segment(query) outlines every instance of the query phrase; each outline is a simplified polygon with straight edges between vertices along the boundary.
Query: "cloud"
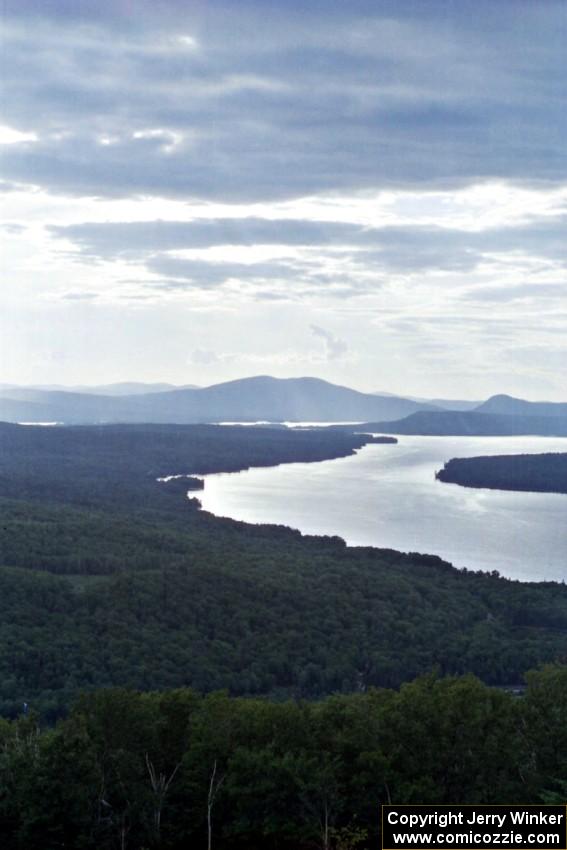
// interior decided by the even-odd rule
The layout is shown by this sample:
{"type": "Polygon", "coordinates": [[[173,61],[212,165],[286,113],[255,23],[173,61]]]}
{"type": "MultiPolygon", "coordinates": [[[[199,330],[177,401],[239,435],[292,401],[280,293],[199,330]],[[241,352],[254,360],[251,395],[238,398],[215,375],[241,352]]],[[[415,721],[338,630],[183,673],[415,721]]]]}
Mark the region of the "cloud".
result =
{"type": "Polygon", "coordinates": [[[9,193],[21,191],[23,185],[14,183],[7,181],[0,180],[0,193],[9,193]]]}
{"type": "Polygon", "coordinates": [[[311,332],[317,337],[323,340],[327,360],[335,360],[341,358],[348,350],[348,344],[343,340],[338,338],[332,333],[317,325],[312,324],[310,327],[311,332]]]}
{"type": "Polygon", "coordinates": [[[94,292],[82,291],[70,291],[60,296],[63,300],[74,301],[84,301],[91,302],[96,300],[99,298],[99,294],[94,292]]]}
{"type": "MultiPolygon", "coordinates": [[[[16,318],[8,323],[5,349],[19,374],[44,336],[67,340],[75,383],[87,380],[78,370],[116,369],[123,376],[133,362],[154,377],[158,369],[186,381],[187,338],[211,378],[242,369],[305,373],[312,368],[331,377],[339,370],[349,384],[374,386],[377,362],[386,364],[396,390],[426,393],[424,386],[452,374],[459,392],[458,372],[497,382],[501,351],[522,345],[543,351],[566,335],[561,308],[567,259],[566,54],[564,48],[564,2],[540,1],[352,0],[206,2],[179,0],[99,0],[95,4],[56,0],[8,0],[3,14],[3,102],[2,191],[11,191],[7,234],[26,226],[25,238],[6,239],[9,269],[3,293],[16,318]],[[108,341],[94,366],[83,342],[90,336],[108,341]],[[325,328],[329,325],[357,345],[356,369],[344,341],[325,328]],[[160,340],[159,350],[140,350],[151,335],[160,340]],[[82,322],[67,321],[74,300],[82,322]]],[[[509,368],[530,379],[526,362],[509,358],[509,368]]]]}
{"type": "Polygon", "coordinates": [[[84,255],[105,259],[192,248],[196,249],[222,245],[248,246],[278,244],[296,246],[353,244],[364,238],[364,227],[344,223],[301,219],[272,219],[249,216],[242,218],[203,218],[190,221],[162,221],[83,223],[63,226],[53,225],[48,228],[54,236],[71,241],[84,255]]]}
{"type": "Polygon", "coordinates": [[[393,225],[369,227],[333,221],[289,219],[263,219],[258,217],[205,219],[183,222],[176,221],[89,223],[49,227],[54,238],[71,242],[85,258],[98,261],[121,260],[144,265],[150,273],[186,281],[194,287],[217,288],[232,278],[251,283],[285,282],[289,292],[314,288],[341,297],[379,290],[389,275],[414,275],[432,272],[471,273],[487,261],[520,264],[541,260],[559,267],[567,264],[567,215],[549,215],[511,226],[494,226],[478,232],[430,224],[393,225]],[[254,259],[259,246],[265,246],[269,255],[272,249],[273,259],[258,261],[254,259]],[[223,249],[221,260],[207,249],[223,249]],[[236,255],[248,257],[246,263],[230,259],[236,255]],[[194,254],[180,257],[179,252],[194,254]]]}
{"type": "Polygon", "coordinates": [[[567,299],[567,281],[554,283],[543,282],[539,283],[522,283],[499,286],[482,286],[471,289],[463,293],[463,297],[467,300],[479,302],[503,302],[548,299],[567,299]]]}
{"type": "Polygon", "coordinates": [[[7,126],[0,125],[0,145],[20,144],[24,142],[32,142],[37,141],[37,137],[35,133],[23,133],[7,126]]]}
{"type": "Polygon", "coordinates": [[[113,4],[20,3],[7,9],[4,54],[5,122],[16,135],[3,156],[7,179],[39,184],[53,192],[112,197],[142,195],[246,201],[296,197],[314,193],[396,187],[456,187],[494,178],[525,182],[563,182],[567,177],[564,143],[567,118],[564,81],[567,62],[562,37],[563,3],[477,1],[473,19],[468,4],[380,2],[311,4],[307,9],[296,4],[252,3],[183,4],[171,2],[139,3],[133,16],[130,3],[113,4]],[[16,143],[35,134],[37,141],[16,143]]]}
{"type": "Polygon", "coordinates": [[[24,224],[12,222],[6,222],[1,224],[0,223],[0,228],[7,233],[11,235],[20,235],[25,232],[26,228],[24,224]]]}
{"type": "Polygon", "coordinates": [[[219,363],[219,357],[215,352],[210,350],[196,348],[192,353],[190,357],[190,362],[197,365],[208,366],[219,363]]]}
{"type": "Polygon", "coordinates": [[[266,263],[208,262],[203,260],[178,258],[164,254],[150,258],[145,265],[150,272],[185,281],[188,287],[193,287],[203,289],[214,289],[233,279],[252,282],[257,281],[271,281],[283,276],[289,277],[289,268],[283,263],[266,263]]]}

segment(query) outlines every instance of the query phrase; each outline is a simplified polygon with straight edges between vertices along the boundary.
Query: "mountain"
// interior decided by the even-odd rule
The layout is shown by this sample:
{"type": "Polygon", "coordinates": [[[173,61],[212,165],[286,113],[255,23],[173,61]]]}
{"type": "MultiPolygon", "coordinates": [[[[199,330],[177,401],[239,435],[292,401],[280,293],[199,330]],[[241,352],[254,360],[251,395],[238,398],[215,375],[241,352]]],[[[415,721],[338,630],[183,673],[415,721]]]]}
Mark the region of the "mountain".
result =
{"type": "Polygon", "coordinates": [[[0,397],[0,422],[40,423],[53,422],[57,422],[57,415],[58,411],[55,406],[52,406],[48,403],[37,403],[33,401],[21,400],[0,397]]]}
{"type": "Polygon", "coordinates": [[[372,419],[399,419],[416,411],[432,407],[403,398],[375,396],[332,384],[316,378],[278,379],[267,376],[258,376],[195,389],[180,389],[133,395],[116,396],[25,388],[4,390],[0,394],[0,419],[15,422],[53,421],[75,424],[108,422],[194,423],[228,421],[358,421],[372,419]]]}
{"type": "Polygon", "coordinates": [[[420,399],[412,397],[413,400],[418,401],[425,404],[429,404],[435,407],[455,411],[462,411],[475,410],[481,402],[468,400],[446,399],[420,399]]]}
{"type": "Polygon", "coordinates": [[[510,415],[517,416],[527,416],[560,417],[567,418],[567,403],[539,402],[530,402],[503,394],[493,396],[476,408],[476,411],[481,413],[510,415]]]}
{"type": "Polygon", "coordinates": [[[0,395],[0,420],[10,422],[52,422],[78,424],[93,422],[100,422],[113,419],[113,406],[122,404],[123,399],[62,391],[47,391],[22,388],[9,391],[10,395],[4,390],[0,395]]]}
{"type": "Polygon", "coordinates": [[[185,385],[182,387],[168,383],[117,382],[119,383],[90,386],[77,385],[72,387],[57,386],[53,387],[37,387],[37,389],[43,389],[68,390],[81,393],[98,395],[121,396],[126,396],[165,392],[183,388],[195,388],[195,385],[185,385]]]}
{"type": "Polygon", "coordinates": [[[505,436],[522,435],[567,436],[567,416],[526,416],[483,413],[475,411],[419,411],[397,421],[367,422],[357,426],[357,430],[396,434],[443,436],[505,436]]]}
{"type": "MultiPolygon", "coordinates": [[[[484,413],[520,416],[552,416],[567,417],[567,403],[541,402],[531,402],[504,394],[497,394],[483,402],[459,399],[431,398],[416,397],[412,395],[405,398],[431,408],[454,411],[474,411],[484,413]]],[[[397,397],[392,393],[374,393],[387,397],[397,397]]]]}
{"type": "MultiPolygon", "coordinates": [[[[430,406],[443,409],[460,411],[471,410],[475,409],[481,405],[480,401],[465,400],[459,399],[448,399],[438,398],[430,399],[421,397],[409,396],[403,396],[406,398],[424,405],[430,406]]],[[[396,394],[385,392],[375,392],[374,395],[381,395],[387,397],[397,398],[396,394]]]]}
{"type": "Polygon", "coordinates": [[[0,393],[11,398],[32,398],[37,397],[37,392],[54,391],[71,392],[85,394],[120,396],[138,395],[170,391],[191,388],[196,389],[196,385],[189,384],[181,386],[168,383],[119,382],[110,384],[98,385],[76,385],[72,386],[58,385],[32,385],[23,387],[16,385],[0,384],[0,393]]]}

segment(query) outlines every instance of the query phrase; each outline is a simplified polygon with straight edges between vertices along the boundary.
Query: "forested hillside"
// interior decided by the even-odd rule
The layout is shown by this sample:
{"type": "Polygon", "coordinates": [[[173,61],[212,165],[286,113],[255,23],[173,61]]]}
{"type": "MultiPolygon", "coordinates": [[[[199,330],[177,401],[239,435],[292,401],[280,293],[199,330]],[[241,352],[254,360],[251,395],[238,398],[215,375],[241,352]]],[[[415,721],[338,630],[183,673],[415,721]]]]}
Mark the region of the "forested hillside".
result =
{"type": "Polygon", "coordinates": [[[485,574],[456,570],[436,557],[368,548],[349,548],[338,538],[305,537],[284,527],[255,526],[219,519],[198,510],[198,501],[185,499],[186,480],[158,483],[155,478],[169,474],[200,474],[208,470],[348,454],[366,438],[341,434],[216,427],[129,427],[46,429],[7,426],[2,429],[0,559],[0,711],[15,718],[25,701],[50,721],[63,714],[79,690],[119,685],[150,690],[190,686],[204,692],[226,687],[231,694],[316,698],[335,692],[364,692],[372,686],[395,686],[437,666],[443,674],[474,672],[490,684],[518,684],[528,668],[567,657],[567,587],[554,584],[524,584],[485,574]]]}
{"type": "Polygon", "coordinates": [[[183,500],[166,498],[184,491],[183,480],[171,481],[164,487],[155,483],[157,478],[175,475],[238,471],[253,466],[266,466],[289,462],[307,462],[347,456],[371,440],[368,436],[279,429],[190,425],[79,426],[47,428],[0,423],[0,494],[5,497],[25,498],[52,503],[114,506],[125,512],[136,509],[146,503],[153,508],[166,507],[169,511],[184,510],[183,500]]]}

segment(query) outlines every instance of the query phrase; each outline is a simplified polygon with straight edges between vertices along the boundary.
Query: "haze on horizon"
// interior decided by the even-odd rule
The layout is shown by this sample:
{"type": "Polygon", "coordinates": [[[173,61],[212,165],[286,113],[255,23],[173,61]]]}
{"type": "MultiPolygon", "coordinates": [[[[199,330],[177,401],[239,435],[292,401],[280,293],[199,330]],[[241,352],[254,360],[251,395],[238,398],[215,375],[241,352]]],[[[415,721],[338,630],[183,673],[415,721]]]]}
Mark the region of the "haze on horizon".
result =
{"type": "Polygon", "coordinates": [[[460,0],[381,0],[344,2],[156,0],[5,0],[2,7],[1,230],[4,279],[0,328],[0,383],[69,385],[137,381],[206,385],[260,373],[283,377],[311,375],[358,389],[418,396],[482,399],[499,392],[531,399],[567,400],[567,5],[561,0],[460,0]]]}

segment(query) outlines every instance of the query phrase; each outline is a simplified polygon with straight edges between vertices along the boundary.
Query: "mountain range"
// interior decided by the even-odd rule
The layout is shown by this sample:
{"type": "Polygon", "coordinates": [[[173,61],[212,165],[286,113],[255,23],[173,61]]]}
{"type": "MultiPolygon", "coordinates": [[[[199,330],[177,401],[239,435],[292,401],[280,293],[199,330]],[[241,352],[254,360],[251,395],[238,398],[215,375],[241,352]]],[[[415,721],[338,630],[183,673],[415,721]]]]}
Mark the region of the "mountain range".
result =
{"type": "MultiPolygon", "coordinates": [[[[461,411],[472,410],[480,406],[482,402],[478,400],[448,399],[438,398],[429,399],[421,397],[407,395],[406,398],[424,405],[432,406],[438,408],[456,411],[461,411]]],[[[376,392],[375,395],[380,395],[390,397],[396,397],[394,393],[380,392],[376,392]]]]}
{"type": "Polygon", "coordinates": [[[369,422],[356,426],[358,430],[400,435],[449,436],[526,436],[530,435],[547,436],[567,436],[567,417],[559,414],[541,414],[527,415],[492,413],[484,413],[478,409],[473,411],[418,411],[402,419],[391,421],[369,422]]]}
{"type": "Polygon", "coordinates": [[[60,391],[80,393],[95,395],[123,396],[138,395],[191,388],[196,389],[196,385],[188,384],[180,386],[163,382],[150,383],[138,382],[118,382],[109,384],[97,385],[62,385],[58,384],[40,385],[33,385],[25,387],[13,384],[0,384],[0,393],[20,392],[39,391],[60,391]]]}
{"type": "Polygon", "coordinates": [[[213,422],[363,422],[365,428],[393,433],[424,434],[460,434],[567,433],[567,403],[531,402],[499,394],[481,403],[407,398],[386,394],[364,393],[312,377],[283,379],[260,376],[231,381],[206,387],[173,387],[169,384],[151,384],[129,383],[76,388],[0,386],[0,420],[11,422],[82,424],[105,423],[172,423],[183,424],[213,422]]]}
{"type": "Polygon", "coordinates": [[[372,418],[401,418],[418,410],[433,409],[433,406],[398,397],[386,397],[363,393],[314,378],[278,379],[267,375],[232,381],[203,388],[179,388],[132,394],[79,392],[54,389],[10,387],[0,390],[0,419],[15,422],[58,422],[76,424],[113,422],[194,423],[232,421],[314,421],[359,421],[372,418]]]}
{"type": "Polygon", "coordinates": [[[531,402],[511,397],[507,395],[500,394],[493,396],[476,408],[477,412],[492,414],[500,414],[518,416],[567,417],[567,403],[537,402],[531,402]]]}

